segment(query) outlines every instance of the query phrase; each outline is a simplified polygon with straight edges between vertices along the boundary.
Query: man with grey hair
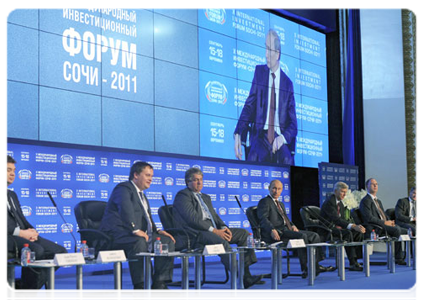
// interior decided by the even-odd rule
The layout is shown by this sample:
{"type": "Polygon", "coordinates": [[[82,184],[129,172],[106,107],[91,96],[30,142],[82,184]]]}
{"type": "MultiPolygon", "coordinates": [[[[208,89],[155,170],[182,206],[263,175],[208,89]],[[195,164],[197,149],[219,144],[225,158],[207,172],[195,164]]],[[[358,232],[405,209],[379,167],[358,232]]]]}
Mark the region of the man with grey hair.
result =
{"type": "MultiPolygon", "coordinates": [[[[173,206],[175,225],[180,228],[184,228],[195,247],[204,247],[205,245],[222,244],[227,252],[231,250],[230,244],[236,244],[239,246],[247,246],[248,231],[240,228],[228,228],[213,208],[210,196],[201,192],[203,187],[203,174],[201,170],[197,168],[189,168],[185,174],[185,180],[187,187],[176,194],[173,206]]],[[[255,284],[264,284],[261,280],[262,276],[252,276],[248,267],[257,261],[254,250],[248,249],[245,254],[244,287],[247,288],[255,284]]],[[[230,270],[230,263],[228,255],[220,255],[221,260],[227,270],[230,270]]]]}
{"type": "Polygon", "coordinates": [[[285,164],[294,165],[295,146],[297,133],[297,120],[296,116],[293,83],[281,68],[280,64],[281,50],[281,44],[278,34],[275,30],[271,29],[267,34],[265,43],[266,47],[266,65],[257,65],[255,71],[249,95],[241,112],[234,134],[234,147],[236,159],[243,159],[242,146],[247,144],[247,137],[249,134],[249,143],[245,155],[247,161],[264,162],[271,162],[279,164],[285,164]]]}
{"type": "MultiPolygon", "coordinates": [[[[349,216],[347,217],[345,212],[349,208],[346,208],[342,201],[345,197],[348,190],[348,185],[343,182],[337,182],[334,186],[333,193],[328,195],[321,207],[321,217],[334,224],[338,230],[333,230],[333,235],[347,242],[359,242],[363,241],[364,234],[367,230],[361,225],[357,225],[349,216]]],[[[354,246],[350,247],[345,247],[349,262],[349,271],[362,271],[363,269],[361,265],[357,261],[358,258],[362,258],[361,246],[354,246]]]]}

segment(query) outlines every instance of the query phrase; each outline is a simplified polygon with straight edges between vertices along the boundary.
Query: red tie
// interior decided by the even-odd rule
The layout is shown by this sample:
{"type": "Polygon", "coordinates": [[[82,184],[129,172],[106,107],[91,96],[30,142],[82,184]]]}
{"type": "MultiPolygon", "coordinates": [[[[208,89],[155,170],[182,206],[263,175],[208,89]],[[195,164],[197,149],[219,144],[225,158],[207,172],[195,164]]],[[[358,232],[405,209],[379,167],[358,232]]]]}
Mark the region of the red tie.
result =
{"type": "Polygon", "coordinates": [[[277,208],[278,208],[282,216],[285,223],[289,230],[292,230],[292,227],[290,222],[284,211],[281,206],[280,207],[279,201],[276,201],[277,208]]]}
{"type": "Polygon", "coordinates": [[[269,111],[268,130],[267,137],[270,144],[272,144],[274,139],[274,135],[275,129],[274,130],[275,114],[275,109],[276,105],[275,96],[275,79],[276,75],[273,73],[271,73],[273,79],[272,84],[271,90],[270,105],[269,111]]]}

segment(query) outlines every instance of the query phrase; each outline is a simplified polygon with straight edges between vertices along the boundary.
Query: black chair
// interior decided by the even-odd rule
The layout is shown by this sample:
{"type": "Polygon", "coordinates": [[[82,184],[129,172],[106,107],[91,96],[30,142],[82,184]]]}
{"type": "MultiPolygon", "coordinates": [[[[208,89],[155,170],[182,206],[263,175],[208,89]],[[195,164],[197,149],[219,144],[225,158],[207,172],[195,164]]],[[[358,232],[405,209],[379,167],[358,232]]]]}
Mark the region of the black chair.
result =
{"type": "MultiPolygon", "coordinates": [[[[319,234],[321,241],[333,243],[335,240],[333,234],[333,229],[332,231],[333,223],[331,226],[330,222],[320,217],[320,208],[316,206],[305,206],[300,209],[300,215],[304,225],[305,230],[313,231],[319,234]]],[[[342,240],[342,235],[341,238],[342,240]]]]}
{"type": "MultiPolygon", "coordinates": [[[[257,239],[261,241],[261,234],[260,221],[257,214],[257,206],[252,206],[247,208],[246,213],[249,222],[252,230],[254,239],[257,239]]],[[[286,274],[282,274],[283,278],[285,278],[289,276],[301,276],[301,274],[297,274],[291,273],[290,264],[290,250],[286,249],[287,268],[287,272],[286,274]]],[[[271,278],[271,274],[263,274],[264,278],[271,278]]]]}
{"type": "Polygon", "coordinates": [[[111,250],[112,245],[113,241],[112,237],[97,229],[100,227],[101,222],[107,203],[103,201],[90,200],[88,201],[83,201],[77,204],[74,209],[76,220],[78,224],[81,241],[86,240],[88,246],[95,249],[95,255],[97,255],[99,251],[106,250],[111,250]]]}
{"type": "Polygon", "coordinates": [[[385,210],[386,215],[387,215],[390,220],[395,220],[396,218],[395,212],[395,208],[389,208],[385,210]]]}
{"type": "MultiPolygon", "coordinates": [[[[180,238],[183,239],[187,239],[190,244],[191,249],[195,243],[187,237],[187,232],[180,228],[175,228],[173,216],[173,205],[168,205],[166,206],[161,206],[158,211],[158,214],[164,230],[168,232],[173,235],[176,239],[180,238]]],[[[202,256],[202,278],[201,285],[206,284],[204,283],[211,284],[226,284],[229,280],[229,272],[225,268],[225,280],[221,281],[210,281],[206,280],[206,265],[205,258],[206,257],[202,256]]],[[[174,249],[179,252],[186,245],[181,245],[174,249]]],[[[177,285],[180,283],[172,283],[172,285],[177,285]]]]}

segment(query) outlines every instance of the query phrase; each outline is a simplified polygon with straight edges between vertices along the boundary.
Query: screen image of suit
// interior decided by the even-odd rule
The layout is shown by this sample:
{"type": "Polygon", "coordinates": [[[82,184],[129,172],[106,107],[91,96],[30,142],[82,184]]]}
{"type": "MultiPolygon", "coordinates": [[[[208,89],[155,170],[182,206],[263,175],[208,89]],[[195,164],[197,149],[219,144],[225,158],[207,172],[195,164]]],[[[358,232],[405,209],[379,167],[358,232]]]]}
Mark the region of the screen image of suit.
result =
{"type": "Polygon", "coordinates": [[[278,110],[279,122],[274,126],[279,128],[287,143],[278,150],[275,155],[271,155],[272,146],[267,139],[267,132],[264,130],[267,117],[269,93],[269,74],[270,70],[267,65],[257,65],[255,71],[253,80],[249,95],[242,110],[234,133],[241,135],[241,141],[245,144],[248,131],[250,148],[245,160],[260,162],[273,162],[281,164],[285,164],[294,165],[294,159],[297,131],[297,123],[294,94],[292,81],[288,77],[280,68],[280,82],[279,87],[274,87],[279,90],[278,105],[278,110]]]}
{"type": "MultiPolygon", "coordinates": [[[[288,229],[288,227],[281,213],[277,207],[275,202],[269,195],[259,201],[257,208],[257,214],[260,221],[261,233],[262,239],[267,243],[272,243],[277,242],[270,236],[273,229],[277,230],[282,241],[286,242],[292,239],[303,239],[306,244],[320,243],[320,238],[318,234],[310,231],[300,230],[297,232],[288,229]]],[[[298,252],[300,263],[302,270],[305,270],[307,265],[307,252],[305,248],[299,248],[298,252]]],[[[321,247],[317,247],[316,250],[316,263],[323,260],[323,253],[321,247]]],[[[279,203],[286,215],[285,205],[281,202],[279,203]]],[[[291,226],[295,225],[289,220],[291,226]]]]}
{"type": "MultiPolygon", "coordinates": [[[[329,221],[339,227],[338,230],[334,229],[332,234],[336,237],[340,238],[342,233],[342,240],[349,242],[359,242],[363,241],[364,237],[363,233],[353,230],[347,228],[350,223],[355,223],[352,221],[347,219],[345,212],[347,208],[344,205],[342,201],[340,201],[340,209],[338,215],[338,210],[336,198],[335,194],[329,194],[326,199],[323,203],[320,210],[321,217],[329,221]]],[[[358,258],[362,258],[362,246],[355,246],[353,247],[346,247],[346,252],[350,262],[355,263],[358,258]]]]}
{"type": "MultiPolygon", "coordinates": [[[[366,228],[366,232],[369,227],[369,234],[373,228],[378,235],[385,235],[385,231],[389,236],[399,238],[401,234],[407,234],[407,230],[397,225],[393,226],[386,226],[384,222],[379,215],[378,210],[371,196],[368,194],[361,200],[359,208],[363,218],[366,228]],[[376,224],[382,227],[384,229],[382,230],[376,227],[372,227],[372,224],[376,224]]],[[[401,242],[395,242],[395,259],[399,260],[403,259],[403,252],[401,248],[401,242]]],[[[389,216],[387,216],[384,210],[381,200],[376,199],[387,220],[389,220],[389,216]]]]}
{"type": "Polygon", "coordinates": [[[416,222],[411,220],[410,217],[410,201],[408,197],[407,198],[403,198],[398,200],[395,208],[395,217],[396,225],[397,223],[400,227],[407,228],[411,228],[414,236],[416,233],[416,222]]]}
{"type": "MultiPolygon", "coordinates": [[[[230,244],[236,244],[239,246],[247,246],[247,238],[249,234],[247,230],[239,228],[230,228],[232,234],[232,238],[229,242],[223,239],[216,234],[208,230],[213,224],[209,219],[203,220],[202,208],[194,193],[188,188],[186,188],[178,192],[173,203],[174,211],[175,225],[180,228],[184,228],[187,232],[195,248],[205,246],[203,245],[222,244],[226,251],[232,250],[230,244]]],[[[215,211],[212,205],[211,199],[209,195],[202,193],[201,196],[204,202],[207,206],[216,224],[217,229],[221,229],[227,226],[215,211]]],[[[257,261],[254,251],[250,249],[245,253],[245,267],[249,266],[257,261]]],[[[221,255],[220,258],[226,269],[230,271],[229,256],[227,255],[221,255]]]]}
{"type": "MultiPolygon", "coordinates": [[[[113,237],[113,248],[117,250],[124,250],[127,257],[134,257],[135,254],[141,252],[149,252],[149,246],[145,238],[132,234],[136,230],[148,231],[148,217],[140,201],[138,192],[134,185],[131,181],[126,181],[118,184],[114,189],[110,197],[100,226],[100,230],[113,237]]],[[[159,281],[168,282],[172,280],[173,268],[173,257],[155,257],[153,281],[159,281]]],[[[138,260],[129,262],[129,267],[133,285],[135,286],[140,285],[144,282],[144,263],[142,258],[138,260]]],[[[172,240],[168,237],[158,233],[154,222],[152,222],[152,241],[156,241],[156,237],[160,237],[162,244],[169,244],[169,252],[174,251],[175,246],[172,240]]],[[[148,208],[148,214],[151,216],[150,206],[147,200],[148,208]]]]}
{"type": "MultiPolygon", "coordinates": [[[[32,242],[24,238],[13,235],[15,229],[18,225],[22,231],[23,230],[34,228],[27,220],[22,211],[20,203],[16,194],[14,191],[8,190],[7,194],[8,194],[9,205],[7,222],[8,226],[7,230],[8,236],[8,252],[17,254],[19,259],[21,254],[21,250],[24,246],[24,244],[28,244],[31,251],[36,253],[36,260],[49,259],[53,259],[56,253],[66,253],[67,251],[65,248],[51,241],[39,236],[37,240],[32,242]]],[[[29,289],[39,289],[46,283],[48,276],[48,269],[40,269],[34,270],[30,268],[22,268],[22,288],[29,289]]]]}

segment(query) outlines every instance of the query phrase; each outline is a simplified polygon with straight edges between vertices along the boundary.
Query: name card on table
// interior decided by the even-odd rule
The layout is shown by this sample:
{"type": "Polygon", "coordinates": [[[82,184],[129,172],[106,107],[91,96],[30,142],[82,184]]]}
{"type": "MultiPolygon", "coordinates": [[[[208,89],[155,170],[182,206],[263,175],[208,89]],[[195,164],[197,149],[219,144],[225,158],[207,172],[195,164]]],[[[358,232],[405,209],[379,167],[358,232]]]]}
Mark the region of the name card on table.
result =
{"type": "Polygon", "coordinates": [[[203,251],[203,255],[212,255],[221,254],[226,252],[223,246],[223,244],[215,244],[213,245],[206,245],[203,251]]]}
{"type": "Polygon", "coordinates": [[[400,235],[399,240],[400,241],[410,241],[410,239],[409,235],[403,234],[405,235],[400,235]]]}
{"type": "Polygon", "coordinates": [[[306,247],[306,246],[303,239],[290,239],[288,243],[287,248],[297,248],[306,247]]]}
{"type": "Polygon", "coordinates": [[[82,254],[83,253],[57,253],[59,254],[55,254],[54,261],[55,265],[60,266],[80,265],[85,264],[85,260],[82,254]]]}
{"type": "Polygon", "coordinates": [[[97,258],[97,262],[100,263],[117,262],[126,261],[126,257],[124,251],[122,250],[116,250],[112,251],[100,251],[97,258]]]}

